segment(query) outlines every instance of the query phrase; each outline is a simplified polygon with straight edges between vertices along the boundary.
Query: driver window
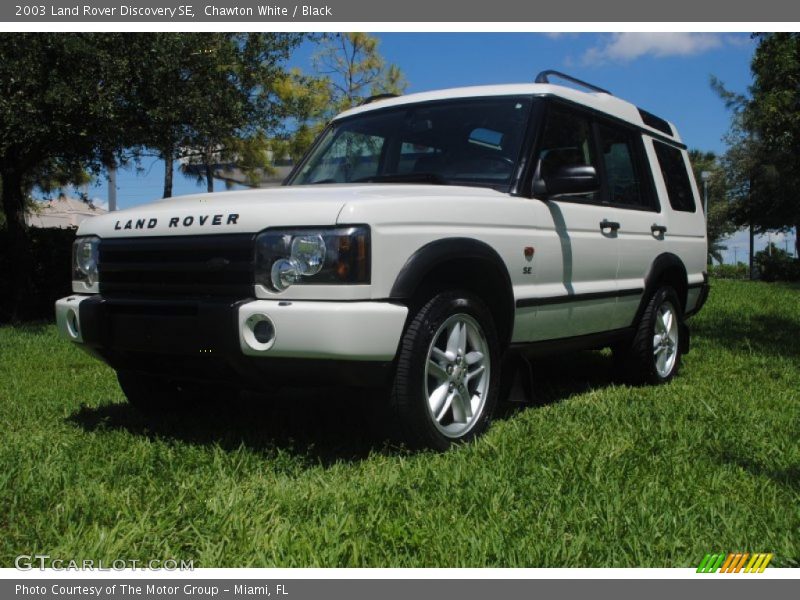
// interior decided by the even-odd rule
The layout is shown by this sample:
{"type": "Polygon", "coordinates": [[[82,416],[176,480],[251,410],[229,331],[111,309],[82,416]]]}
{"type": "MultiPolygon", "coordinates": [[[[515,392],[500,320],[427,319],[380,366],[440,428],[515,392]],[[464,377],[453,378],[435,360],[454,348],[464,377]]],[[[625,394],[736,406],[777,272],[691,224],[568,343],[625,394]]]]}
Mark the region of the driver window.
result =
{"type": "MultiPolygon", "coordinates": [[[[597,167],[591,136],[591,125],[589,119],[566,110],[551,108],[548,113],[539,152],[537,158],[538,170],[538,176],[545,180],[554,175],[564,166],[585,165],[597,167]]],[[[590,200],[598,200],[597,192],[578,196],[590,200]]]]}

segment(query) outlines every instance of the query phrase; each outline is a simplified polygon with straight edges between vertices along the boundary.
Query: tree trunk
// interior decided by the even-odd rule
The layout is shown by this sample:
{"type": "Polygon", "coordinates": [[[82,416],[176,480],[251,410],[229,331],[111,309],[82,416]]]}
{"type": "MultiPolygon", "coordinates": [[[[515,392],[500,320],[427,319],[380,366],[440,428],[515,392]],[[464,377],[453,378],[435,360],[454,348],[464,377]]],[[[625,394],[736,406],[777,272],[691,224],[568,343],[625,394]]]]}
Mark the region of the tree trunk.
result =
{"type": "Polygon", "coordinates": [[[800,260],[800,223],[795,225],[795,256],[800,260]]]}
{"type": "Polygon", "coordinates": [[[213,193],[214,189],[213,166],[207,161],[205,165],[205,171],[207,186],[207,193],[213,193]]]}
{"type": "Polygon", "coordinates": [[[749,280],[755,280],[754,265],[754,229],[752,223],[749,226],[749,280]]]}
{"type": "Polygon", "coordinates": [[[32,265],[30,240],[27,233],[27,226],[25,222],[25,196],[22,189],[22,178],[18,172],[4,170],[0,175],[2,179],[2,203],[7,222],[8,242],[8,263],[9,267],[11,300],[9,315],[11,322],[21,321],[25,316],[26,302],[31,298],[31,273],[32,265]]]}
{"type": "Polygon", "coordinates": [[[168,198],[172,197],[174,162],[174,149],[170,147],[163,150],[162,153],[165,165],[163,198],[168,198]]]}

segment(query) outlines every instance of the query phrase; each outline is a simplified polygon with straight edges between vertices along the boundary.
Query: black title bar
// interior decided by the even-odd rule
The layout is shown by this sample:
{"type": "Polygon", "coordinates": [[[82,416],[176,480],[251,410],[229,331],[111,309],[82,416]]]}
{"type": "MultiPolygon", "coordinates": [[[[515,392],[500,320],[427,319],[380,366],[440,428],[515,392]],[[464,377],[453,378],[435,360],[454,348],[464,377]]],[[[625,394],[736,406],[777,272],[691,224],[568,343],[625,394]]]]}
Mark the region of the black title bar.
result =
{"type": "Polygon", "coordinates": [[[560,22],[800,22],[800,3],[783,0],[762,0],[758,2],[706,0],[672,0],[668,2],[643,2],[639,0],[575,0],[569,2],[502,0],[457,0],[433,2],[429,0],[405,0],[401,2],[381,2],[374,0],[333,0],[301,3],[280,1],[236,0],[134,0],[130,1],[100,0],[49,0],[42,2],[13,2],[0,4],[0,21],[5,23],[136,22],[391,22],[513,22],[517,23],[560,22]]]}

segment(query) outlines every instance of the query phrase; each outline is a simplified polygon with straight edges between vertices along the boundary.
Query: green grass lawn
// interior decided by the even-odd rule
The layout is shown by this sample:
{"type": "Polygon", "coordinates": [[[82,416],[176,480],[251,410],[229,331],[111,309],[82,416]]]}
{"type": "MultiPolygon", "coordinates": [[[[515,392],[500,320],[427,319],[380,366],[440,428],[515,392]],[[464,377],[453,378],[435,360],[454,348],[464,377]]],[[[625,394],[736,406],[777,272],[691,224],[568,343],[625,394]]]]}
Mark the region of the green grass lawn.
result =
{"type": "Polygon", "coordinates": [[[148,422],[125,404],[112,371],[57,337],[54,326],[0,327],[0,566],[12,566],[16,555],[42,553],[67,559],[185,559],[207,567],[266,566],[696,566],[706,552],[775,552],[774,566],[800,566],[800,287],[716,280],[707,309],[692,321],[693,347],[678,378],[666,387],[637,388],[615,385],[610,377],[611,358],[601,353],[584,353],[536,363],[538,404],[503,416],[479,442],[442,454],[401,452],[387,447],[375,423],[374,398],[340,391],[285,391],[272,400],[252,399],[176,418],[148,422]]]}

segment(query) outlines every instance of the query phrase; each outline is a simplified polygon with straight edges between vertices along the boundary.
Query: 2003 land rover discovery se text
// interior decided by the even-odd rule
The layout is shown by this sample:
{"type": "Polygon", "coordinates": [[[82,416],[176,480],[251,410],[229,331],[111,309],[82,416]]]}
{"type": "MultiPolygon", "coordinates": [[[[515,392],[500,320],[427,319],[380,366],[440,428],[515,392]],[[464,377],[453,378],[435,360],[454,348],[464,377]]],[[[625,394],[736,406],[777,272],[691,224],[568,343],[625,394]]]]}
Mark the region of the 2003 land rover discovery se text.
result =
{"type": "Polygon", "coordinates": [[[165,200],[83,221],[74,246],[73,294],[55,303],[60,333],[112,366],[129,401],[139,409],[158,410],[245,389],[265,391],[283,384],[344,383],[381,388],[407,443],[441,449],[484,432],[498,400],[506,357],[570,349],[612,347],[616,363],[631,381],[659,384],[674,377],[690,341],[685,319],[700,309],[708,295],[705,220],[685,148],[672,124],[587,83],[547,70],[534,83],[464,88],[372,99],[336,117],[280,188],[191,196],[165,200]],[[572,82],[570,87],[549,82],[554,75],[572,82]]]}

